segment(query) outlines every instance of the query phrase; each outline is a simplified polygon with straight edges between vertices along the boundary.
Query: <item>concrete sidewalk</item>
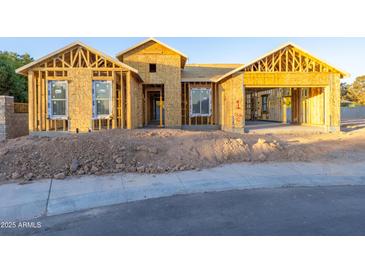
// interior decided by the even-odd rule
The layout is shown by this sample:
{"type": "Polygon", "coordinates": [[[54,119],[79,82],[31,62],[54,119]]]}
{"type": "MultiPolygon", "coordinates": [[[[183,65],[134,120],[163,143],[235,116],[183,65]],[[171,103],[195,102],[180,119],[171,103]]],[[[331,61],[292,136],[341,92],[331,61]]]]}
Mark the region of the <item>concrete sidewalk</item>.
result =
{"type": "Polygon", "coordinates": [[[199,171],[186,171],[160,175],[123,173],[103,176],[97,176],[71,177],[64,180],[43,180],[23,185],[15,184],[8,184],[0,186],[0,221],[28,220],[40,216],[50,216],[103,206],[153,198],[170,196],[178,194],[182,194],[240,189],[265,188],[300,186],[360,185],[365,185],[365,172],[364,163],[335,164],[311,163],[263,163],[257,164],[237,163],[199,171]]]}

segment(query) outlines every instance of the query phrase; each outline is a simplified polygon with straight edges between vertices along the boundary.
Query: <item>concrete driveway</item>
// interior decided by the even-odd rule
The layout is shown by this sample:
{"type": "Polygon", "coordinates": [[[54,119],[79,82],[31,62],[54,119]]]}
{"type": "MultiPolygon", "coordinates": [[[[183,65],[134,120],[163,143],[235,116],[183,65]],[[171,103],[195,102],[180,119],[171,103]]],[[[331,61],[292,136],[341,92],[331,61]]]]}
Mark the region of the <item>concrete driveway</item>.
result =
{"type": "Polygon", "coordinates": [[[265,163],[255,164],[245,163],[225,165],[220,167],[199,171],[188,171],[157,175],[147,175],[122,173],[104,176],[95,176],[73,177],[62,180],[44,180],[22,185],[14,183],[0,186],[0,221],[8,221],[29,220],[43,216],[51,216],[74,212],[87,209],[154,198],[172,196],[178,194],[187,194],[217,191],[302,186],[365,185],[365,174],[364,163],[333,164],[313,163],[265,163]]]}

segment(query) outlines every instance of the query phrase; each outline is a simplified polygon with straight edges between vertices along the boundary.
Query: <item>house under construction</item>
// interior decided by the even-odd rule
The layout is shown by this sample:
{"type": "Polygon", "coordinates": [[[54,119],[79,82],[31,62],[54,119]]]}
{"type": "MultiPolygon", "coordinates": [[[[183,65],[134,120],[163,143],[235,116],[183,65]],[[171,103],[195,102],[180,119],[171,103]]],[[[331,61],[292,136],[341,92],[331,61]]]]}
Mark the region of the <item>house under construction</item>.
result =
{"type": "Polygon", "coordinates": [[[28,76],[29,125],[30,132],[53,131],[85,132],[105,129],[122,128],[160,127],[173,128],[216,128],[233,131],[242,131],[245,126],[245,120],[271,120],[303,125],[320,127],[329,131],[340,130],[340,79],[347,76],[346,72],[332,66],[291,43],[286,44],[266,54],[247,64],[187,64],[188,57],[181,52],[153,38],[150,38],[117,54],[115,58],[109,56],[80,42],[73,43],[18,69],[17,73],[28,76]],[[291,117],[287,117],[286,107],[291,105],[291,117]]]}

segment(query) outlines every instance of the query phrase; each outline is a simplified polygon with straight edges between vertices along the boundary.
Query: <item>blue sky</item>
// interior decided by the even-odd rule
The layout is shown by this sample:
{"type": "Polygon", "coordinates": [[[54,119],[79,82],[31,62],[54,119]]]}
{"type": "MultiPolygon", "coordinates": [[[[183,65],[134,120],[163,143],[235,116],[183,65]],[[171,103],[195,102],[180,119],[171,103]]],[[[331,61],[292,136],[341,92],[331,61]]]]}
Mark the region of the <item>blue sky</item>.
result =
{"type": "MultiPolygon", "coordinates": [[[[351,77],[343,80],[347,82],[352,82],[356,76],[365,75],[365,38],[282,38],[278,37],[268,38],[206,38],[168,37],[155,37],[182,52],[189,57],[188,63],[247,63],[273,49],[287,42],[293,42],[318,57],[341,69],[350,73],[351,77]]],[[[100,38],[71,37],[71,38],[3,38],[0,38],[0,50],[5,51],[13,51],[21,54],[26,52],[36,59],[41,57],[74,41],[79,40],[107,54],[114,56],[119,52],[147,38],[144,37],[100,38]]]]}

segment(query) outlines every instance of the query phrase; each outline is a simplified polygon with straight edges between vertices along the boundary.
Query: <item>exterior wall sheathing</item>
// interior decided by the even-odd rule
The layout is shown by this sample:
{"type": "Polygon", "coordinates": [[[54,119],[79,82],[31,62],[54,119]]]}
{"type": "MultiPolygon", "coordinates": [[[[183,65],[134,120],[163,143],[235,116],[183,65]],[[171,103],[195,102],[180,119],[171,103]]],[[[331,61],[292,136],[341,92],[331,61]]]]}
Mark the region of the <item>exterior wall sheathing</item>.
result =
{"type": "Polygon", "coordinates": [[[77,128],[81,132],[87,132],[91,128],[92,116],[92,70],[82,68],[84,69],[70,69],[68,72],[68,79],[69,77],[68,86],[68,111],[70,124],[69,125],[69,131],[75,132],[77,128]]]}
{"type": "Polygon", "coordinates": [[[219,83],[218,87],[219,93],[219,101],[220,117],[219,121],[223,130],[232,131],[243,131],[245,123],[245,101],[243,81],[243,73],[237,73],[231,77],[219,83]]]}
{"type": "MultiPolygon", "coordinates": [[[[142,47],[130,52],[123,57],[122,61],[132,67],[138,70],[140,75],[143,80],[143,84],[149,84],[164,85],[164,99],[165,121],[165,127],[181,127],[181,56],[170,50],[156,43],[149,43],[142,47]],[[156,72],[152,73],[149,72],[149,64],[156,64],[157,68],[156,72]]],[[[142,126],[142,118],[137,118],[140,122],[138,126],[142,126]]],[[[142,89],[140,89],[141,99],[140,101],[142,105],[142,89]]],[[[142,115],[143,111],[139,111],[137,115],[142,115]]]]}

